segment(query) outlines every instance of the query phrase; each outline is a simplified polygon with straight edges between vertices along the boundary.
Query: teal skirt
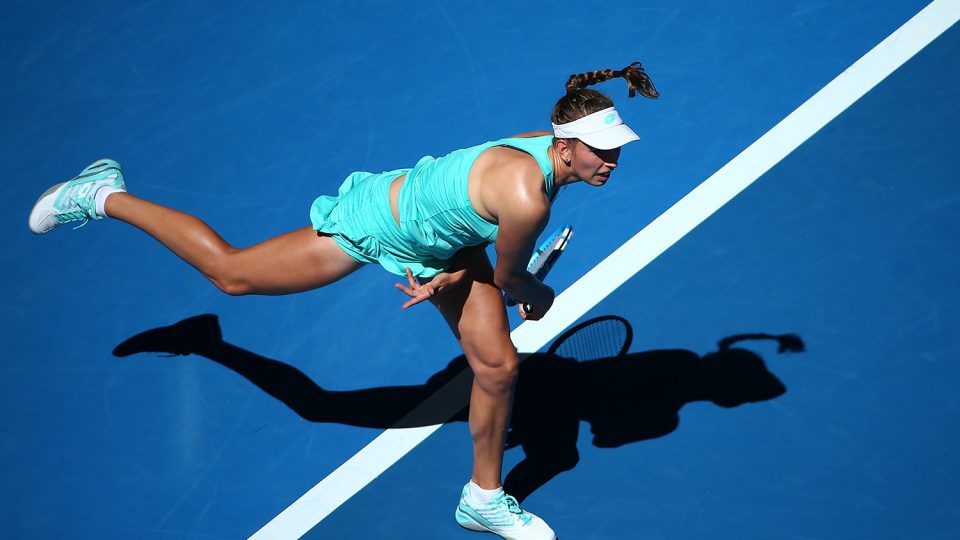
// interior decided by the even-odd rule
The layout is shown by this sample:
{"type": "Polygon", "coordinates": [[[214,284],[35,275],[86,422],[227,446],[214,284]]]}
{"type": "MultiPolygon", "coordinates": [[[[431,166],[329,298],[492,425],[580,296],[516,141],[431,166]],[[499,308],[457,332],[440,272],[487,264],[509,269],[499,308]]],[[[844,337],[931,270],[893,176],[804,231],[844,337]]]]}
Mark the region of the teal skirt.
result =
{"type": "Polygon", "coordinates": [[[390,209],[389,194],[390,183],[399,176],[407,173],[412,169],[402,169],[382,173],[355,172],[349,175],[340,187],[336,196],[320,196],[313,203],[310,210],[310,216],[313,228],[320,234],[331,236],[342,249],[360,263],[378,263],[389,272],[403,276],[409,267],[415,277],[430,278],[450,267],[450,258],[439,258],[418,247],[418,243],[405,235],[397,224],[390,209]]]}

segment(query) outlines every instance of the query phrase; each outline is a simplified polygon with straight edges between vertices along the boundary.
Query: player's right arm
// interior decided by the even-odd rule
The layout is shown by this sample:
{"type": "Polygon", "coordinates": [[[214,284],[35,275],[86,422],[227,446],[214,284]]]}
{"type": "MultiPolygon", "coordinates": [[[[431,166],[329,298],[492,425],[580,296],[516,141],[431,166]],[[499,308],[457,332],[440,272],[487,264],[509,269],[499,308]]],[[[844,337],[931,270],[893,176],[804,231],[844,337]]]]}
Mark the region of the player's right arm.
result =
{"type": "Polygon", "coordinates": [[[495,245],[497,257],[494,273],[495,285],[522,304],[530,304],[533,308],[529,313],[520,312],[526,319],[537,320],[551,307],[554,300],[554,291],[527,271],[527,265],[536,245],[537,240],[549,221],[550,206],[549,201],[542,189],[542,174],[535,162],[530,166],[521,167],[513,173],[518,175],[510,181],[496,183],[496,187],[485,195],[496,200],[496,216],[500,227],[495,245]]]}

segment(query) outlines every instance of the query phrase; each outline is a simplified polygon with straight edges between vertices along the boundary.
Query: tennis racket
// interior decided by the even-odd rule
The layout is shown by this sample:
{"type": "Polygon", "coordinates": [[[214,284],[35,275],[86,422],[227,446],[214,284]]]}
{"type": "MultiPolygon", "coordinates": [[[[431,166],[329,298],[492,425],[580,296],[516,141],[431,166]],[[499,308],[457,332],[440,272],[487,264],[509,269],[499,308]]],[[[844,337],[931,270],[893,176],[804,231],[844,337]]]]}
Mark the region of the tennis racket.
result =
{"type": "MultiPolygon", "coordinates": [[[[557,229],[543,241],[532,255],[527,267],[528,271],[538,279],[542,281],[551,270],[565,249],[573,233],[572,225],[564,225],[557,229]]],[[[518,304],[516,300],[505,294],[505,302],[508,307],[518,304]]],[[[532,308],[529,304],[524,304],[523,308],[525,312],[529,312],[532,308]]]]}

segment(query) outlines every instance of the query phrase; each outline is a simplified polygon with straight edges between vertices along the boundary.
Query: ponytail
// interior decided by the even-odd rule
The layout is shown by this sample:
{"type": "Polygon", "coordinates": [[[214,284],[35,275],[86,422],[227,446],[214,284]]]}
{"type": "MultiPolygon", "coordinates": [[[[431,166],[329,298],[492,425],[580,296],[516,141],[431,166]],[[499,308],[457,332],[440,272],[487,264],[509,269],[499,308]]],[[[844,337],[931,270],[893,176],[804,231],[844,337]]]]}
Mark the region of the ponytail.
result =
{"type": "Polygon", "coordinates": [[[643,96],[654,100],[660,95],[644,70],[641,63],[637,61],[620,70],[603,69],[577,75],[571,75],[566,84],[566,88],[568,93],[612,79],[622,77],[627,81],[629,92],[629,97],[633,99],[638,91],[643,96]]]}
{"type": "Polygon", "coordinates": [[[617,78],[624,78],[627,82],[629,93],[629,98],[633,98],[637,93],[649,99],[655,99],[661,96],[658,92],[640,62],[634,62],[621,70],[603,69],[581,74],[575,74],[570,76],[566,84],[566,94],[557,101],[550,118],[554,124],[562,124],[574,121],[593,113],[613,106],[612,100],[602,93],[586,87],[617,78]]]}

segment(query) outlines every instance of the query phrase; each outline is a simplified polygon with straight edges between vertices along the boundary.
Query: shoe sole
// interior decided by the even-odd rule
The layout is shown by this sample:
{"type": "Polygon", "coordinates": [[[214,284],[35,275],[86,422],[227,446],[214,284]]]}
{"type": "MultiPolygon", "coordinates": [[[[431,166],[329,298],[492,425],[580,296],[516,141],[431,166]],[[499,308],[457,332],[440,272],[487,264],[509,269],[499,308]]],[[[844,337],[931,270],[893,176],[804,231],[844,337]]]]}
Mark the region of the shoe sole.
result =
{"type": "MultiPolygon", "coordinates": [[[[498,534],[479,524],[478,524],[467,514],[463,513],[458,509],[455,513],[455,517],[458,525],[465,529],[476,532],[484,532],[492,534],[498,534]]],[[[553,540],[559,540],[558,536],[555,535],[553,540]]]]}
{"type": "Polygon", "coordinates": [[[28,217],[28,225],[31,231],[35,234],[43,234],[50,231],[39,231],[34,229],[33,224],[35,213],[43,200],[57,191],[70,181],[66,182],[62,182],[53,186],[41,194],[34,204],[28,217]]]}

